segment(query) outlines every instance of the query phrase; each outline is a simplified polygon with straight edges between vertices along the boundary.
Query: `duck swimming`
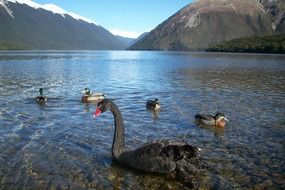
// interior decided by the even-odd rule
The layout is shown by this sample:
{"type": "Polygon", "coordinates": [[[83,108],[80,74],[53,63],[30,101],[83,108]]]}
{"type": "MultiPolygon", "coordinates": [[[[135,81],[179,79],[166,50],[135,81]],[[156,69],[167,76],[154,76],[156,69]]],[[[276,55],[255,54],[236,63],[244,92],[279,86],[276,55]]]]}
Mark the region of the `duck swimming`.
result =
{"type": "Polygon", "coordinates": [[[104,93],[91,93],[90,89],[88,88],[86,88],[81,92],[85,94],[83,95],[82,99],[82,102],[86,102],[84,103],[91,102],[98,102],[104,99],[105,97],[104,93]]]}
{"type": "Polygon", "coordinates": [[[111,100],[105,99],[99,103],[96,110],[93,114],[94,118],[100,115],[100,114],[109,110],[111,111],[114,117],[115,130],[113,139],[112,148],[112,157],[114,161],[126,167],[146,172],[161,174],[167,175],[169,177],[180,180],[188,186],[193,187],[192,180],[194,176],[198,171],[202,171],[202,167],[201,163],[199,159],[199,149],[184,142],[169,140],[160,140],[152,141],[143,145],[139,148],[134,150],[125,150],[125,141],[124,124],[123,120],[122,115],[118,107],[111,100]]]}
{"type": "Polygon", "coordinates": [[[154,110],[159,110],[161,108],[160,105],[159,99],[156,98],[155,100],[148,100],[146,103],[146,109],[149,110],[156,111],[154,110]]]}
{"type": "Polygon", "coordinates": [[[44,96],[43,95],[43,88],[41,88],[39,89],[40,95],[36,97],[36,101],[39,103],[43,103],[47,102],[47,98],[44,96]]]}
{"type": "Polygon", "coordinates": [[[196,123],[200,125],[211,126],[221,127],[225,127],[226,122],[224,121],[230,121],[225,117],[226,116],[222,113],[217,112],[215,116],[211,115],[201,114],[197,114],[194,116],[196,120],[196,123]]]}

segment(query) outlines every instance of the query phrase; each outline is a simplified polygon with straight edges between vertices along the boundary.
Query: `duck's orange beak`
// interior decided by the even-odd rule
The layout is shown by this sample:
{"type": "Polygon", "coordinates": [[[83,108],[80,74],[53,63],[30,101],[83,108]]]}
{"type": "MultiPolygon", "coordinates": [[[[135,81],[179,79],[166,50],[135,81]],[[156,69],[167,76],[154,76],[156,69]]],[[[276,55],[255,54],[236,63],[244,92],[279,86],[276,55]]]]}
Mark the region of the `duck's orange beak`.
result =
{"type": "Polygon", "coordinates": [[[93,114],[93,116],[94,118],[99,116],[101,113],[101,111],[99,107],[98,106],[96,110],[93,114]]]}

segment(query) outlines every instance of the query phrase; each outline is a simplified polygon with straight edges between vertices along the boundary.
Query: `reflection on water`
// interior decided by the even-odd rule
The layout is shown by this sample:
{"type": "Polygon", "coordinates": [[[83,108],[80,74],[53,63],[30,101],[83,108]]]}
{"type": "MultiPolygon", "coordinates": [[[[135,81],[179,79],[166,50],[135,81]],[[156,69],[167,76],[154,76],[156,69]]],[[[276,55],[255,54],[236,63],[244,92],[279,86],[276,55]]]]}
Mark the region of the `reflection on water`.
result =
{"type": "Polygon", "coordinates": [[[284,164],[285,148],[285,68],[283,55],[224,54],[200,53],[150,52],[126,51],[55,51],[21,52],[0,52],[0,189],[95,189],[187,189],[177,181],[170,181],[161,176],[147,174],[127,169],[112,163],[110,148],[112,144],[113,130],[113,119],[111,114],[107,113],[96,119],[91,118],[96,105],[81,103],[81,90],[87,86],[94,91],[103,92],[111,99],[115,101],[122,111],[126,128],[126,148],[135,148],[151,139],[166,138],[182,139],[202,149],[201,156],[209,165],[208,175],[199,179],[200,187],[219,189],[285,189],[285,171],[284,164]],[[224,112],[230,121],[224,129],[195,126],[193,115],[197,113],[206,113],[213,114],[218,111],[224,112]],[[153,113],[145,110],[145,101],[154,97],[159,97],[162,108],[159,113],[153,113]],[[41,86],[49,100],[44,106],[36,104],[35,99],[41,86]]]}

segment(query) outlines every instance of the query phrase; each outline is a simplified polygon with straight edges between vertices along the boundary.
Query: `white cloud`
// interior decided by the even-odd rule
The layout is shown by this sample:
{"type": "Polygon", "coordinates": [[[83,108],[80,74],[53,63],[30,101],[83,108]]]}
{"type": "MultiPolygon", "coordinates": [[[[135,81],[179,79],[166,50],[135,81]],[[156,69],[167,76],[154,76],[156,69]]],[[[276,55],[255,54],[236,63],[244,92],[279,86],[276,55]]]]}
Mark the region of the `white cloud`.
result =
{"type": "Polygon", "coordinates": [[[133,38],[137,38],[140,34],[141,33],[134,32],[124,31],[116,29],[113,29],[109,30],[112,34],[117,35],[124,37],[133,38]]]}

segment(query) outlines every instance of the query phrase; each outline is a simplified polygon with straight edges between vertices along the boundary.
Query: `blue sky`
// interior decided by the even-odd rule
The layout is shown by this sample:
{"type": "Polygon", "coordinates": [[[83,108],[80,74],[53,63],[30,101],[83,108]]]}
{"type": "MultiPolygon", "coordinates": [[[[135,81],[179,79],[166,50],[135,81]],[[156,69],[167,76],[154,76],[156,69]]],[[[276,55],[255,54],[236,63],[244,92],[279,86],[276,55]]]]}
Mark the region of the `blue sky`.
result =
{"type": "MultiPolygon", "coordinates": [[[[87,18],[93,20],[100,25],[114,33],[127,32],[124,36],[136,36],[152,29],[189,3],[193,2],[193,0],[32,0],[35,2],[42,4],[52,3],[66,10],[66,11],[75,13],[87,18]]],[[[123,35],[124,33],[120,34],[123,35]]]]}

